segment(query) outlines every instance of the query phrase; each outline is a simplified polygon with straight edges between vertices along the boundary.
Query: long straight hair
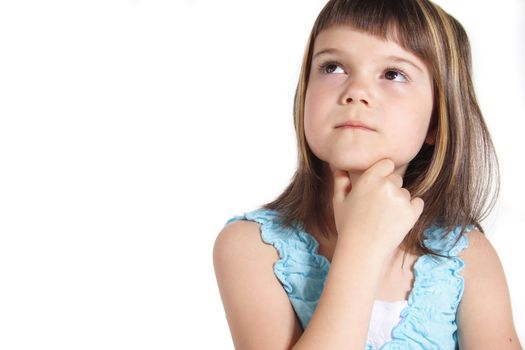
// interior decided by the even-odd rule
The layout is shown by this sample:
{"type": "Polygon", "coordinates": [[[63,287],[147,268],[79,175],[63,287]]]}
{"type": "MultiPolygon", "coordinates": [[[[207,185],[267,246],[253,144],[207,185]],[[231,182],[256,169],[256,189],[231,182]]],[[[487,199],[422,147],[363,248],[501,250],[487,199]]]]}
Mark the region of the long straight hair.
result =
{"type": "Polygon", "coordinates": [[[286,226],[301,227],[308,231],[315,227],[326,239],[336,234],[331,197],[331,176],[327,164],[313,154],[307,142],[304,131],[304,107],[315,40],[321,31],[337,25],[347,25],[357,30],[388,40],[393,40],[426,63],[433,80],[434,92],[434,105],[429,129],[436,129],[436,139],[434,145],[424,144],[417,155],[409,164],[403,180],[404,186],[414,196],[421,197],[425,203],[423,213],[401,244],[406,253],[443,255],[425,246],[423,231],[433,224],[439,224],[447,232],[460,224],[462,233],[468,224],[472,224],[484,233],[480,223],[488,214],[494,205],[499,192],[499,174],[497,157],[485,122],[477,102],[471,76],[471,54],[468,36],[460,23],[437,5],[427,0],[330,0],[322,9],[314,24],[307,42],[295,95],[293,112],[298,152],[298,165],[290,184],[275,200],[261,207],[277,211],[281,222],[286,226]]]}

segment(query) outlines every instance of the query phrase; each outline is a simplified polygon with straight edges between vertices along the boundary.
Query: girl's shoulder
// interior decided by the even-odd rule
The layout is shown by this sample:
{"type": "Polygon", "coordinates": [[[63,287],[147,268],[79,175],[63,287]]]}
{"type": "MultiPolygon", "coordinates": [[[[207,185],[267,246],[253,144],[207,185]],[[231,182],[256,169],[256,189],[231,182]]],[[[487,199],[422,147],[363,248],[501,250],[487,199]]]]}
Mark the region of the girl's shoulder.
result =
{"type": "Polygon", "coordinates": [[[214,258],[222,259],[221,256],[228,258],[239,257],[245,252],[250,252],[251,256],[257,256],[259,261],[264,264],[275,262],[278,258],[275,250],[262,242],[260,237],[261,227],[261,220],[247,220],[245,216],[235,216],[228,220],[215,239],[213,250],[214,258]]]}
{"type": "Polygon", "coordinates": [[[214,257],[218,255],[230,256],[233,255],[238,255],[242,252],[249,252],[258,256],[260,261],[264,261],[265,260],[270,263],[273,263],[278,257],[274,249],[270,249],[267,245],[262,243],[260,237],[260,225],[252,220],[241,220],[240,216],[237,220],[233,218],[229,220],[216,237],[214,245],[214,257]]]}
{"type": "Polygon", "coordinates": [[[256,210],[240,215],[235,215],[226,221],[225,225],[219,233],[215,240],[213,251],[214,257],[223,255],[229,258],[240,255],[244,252],[250,252],[252,259],[254,255],[261,264],[273,264],[279,257],[275,250],[270,246],[261,240],[261,233],[264,231],[269,231],[269,227],[273,225],[274,220],[273,218],[274,214],[263,210],[256,210]]]}
{"type": "Polygon", "coordinates": [[[240,215],[236,215],[226,221],[227,226],[239,221],[250,221],[259,224],[259,232],[262,242],[272,246],[276,249],[281,259],[292,256],[296,262],[312,263],[314,259],[317,263],[324,266],[325,261],[318,261],[324,258],[318,254],[319,243],[309,234],[304,230],[301,224],[293,226],[283,225],[279,211],[263,208],[258,208],[240,215]]]}

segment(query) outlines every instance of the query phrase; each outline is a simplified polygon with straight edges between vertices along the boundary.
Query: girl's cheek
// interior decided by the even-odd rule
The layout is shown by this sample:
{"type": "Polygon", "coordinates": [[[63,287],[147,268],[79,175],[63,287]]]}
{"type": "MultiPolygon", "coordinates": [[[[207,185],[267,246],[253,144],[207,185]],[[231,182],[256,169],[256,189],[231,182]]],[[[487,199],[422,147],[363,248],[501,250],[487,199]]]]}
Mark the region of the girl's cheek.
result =
{"type": "Polygon", "coordinates": [[[385,92],[392,95],[397,97],[400,96],[404,96],[408,97],[414,94],[414,89],[406,83],[402,83],[386,82],[382,87],[385,92]]]}
{"type": "Polygon", "coordinates": [[[347,78],[347,76],[343,74],[337,74],[323,75],[317,74],[319,75],[314,75],[312,79],[311,80],[315,84],[323,86],[340,86],[346,82],[347,78]]]}

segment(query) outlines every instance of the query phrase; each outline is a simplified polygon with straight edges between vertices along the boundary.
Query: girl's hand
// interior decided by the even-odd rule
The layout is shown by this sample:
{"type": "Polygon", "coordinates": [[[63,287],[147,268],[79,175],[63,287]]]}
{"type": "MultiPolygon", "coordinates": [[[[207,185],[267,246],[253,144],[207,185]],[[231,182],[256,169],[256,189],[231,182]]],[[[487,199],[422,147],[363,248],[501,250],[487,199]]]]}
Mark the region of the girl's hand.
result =
{"type": "Polygon", "coordinates": [[[389,159],[383,159],[371,166],[357,179],[355,183],[351,183],[348,172],[334,169],[334,191],[333,202],[334,214],[338,237],[356,239],[361,244],[370,244],[382,250],[387,254],[395,250],[400,244],[408,232],[412,228],[423,211],[424,203],[422,199],[417,197],[411,199],[409,191],[402,187],[402,177],[394,172],[394,162],[389,159]]]}

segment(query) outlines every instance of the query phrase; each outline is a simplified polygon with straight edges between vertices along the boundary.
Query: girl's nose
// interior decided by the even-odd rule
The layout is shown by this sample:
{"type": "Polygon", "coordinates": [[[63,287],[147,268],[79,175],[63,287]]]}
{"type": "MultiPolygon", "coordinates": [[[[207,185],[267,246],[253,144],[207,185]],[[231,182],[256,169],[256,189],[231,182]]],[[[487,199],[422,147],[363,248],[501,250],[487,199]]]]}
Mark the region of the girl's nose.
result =
{"type": "Polygon", "coordinates": [[[348,82],[343,92],[342,97],[342,104],[350,104],[352,103],[357,104],[363,104],[369,107],[370,101],[370,89],[367,85],[363,80],[364,79],[359,79],[355,77],[348,82]]]}

